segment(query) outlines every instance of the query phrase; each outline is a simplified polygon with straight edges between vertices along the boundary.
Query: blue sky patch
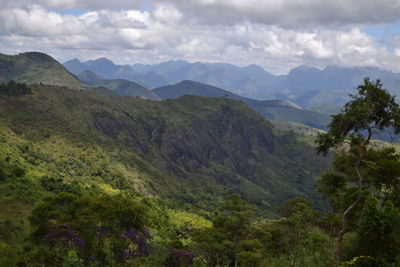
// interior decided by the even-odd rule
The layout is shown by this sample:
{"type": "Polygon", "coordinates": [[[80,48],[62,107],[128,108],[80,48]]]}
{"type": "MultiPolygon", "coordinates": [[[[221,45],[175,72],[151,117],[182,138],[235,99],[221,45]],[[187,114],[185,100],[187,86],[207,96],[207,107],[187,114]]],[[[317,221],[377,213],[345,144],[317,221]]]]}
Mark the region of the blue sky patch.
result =
{"type": "Polygon", "coordinates": [[[62,15],[72,15],[79,16],[83,14],[88,12],[87,10],[75,9],[67,9],[69,10],[57,11],[56,12],[62,15]]]}

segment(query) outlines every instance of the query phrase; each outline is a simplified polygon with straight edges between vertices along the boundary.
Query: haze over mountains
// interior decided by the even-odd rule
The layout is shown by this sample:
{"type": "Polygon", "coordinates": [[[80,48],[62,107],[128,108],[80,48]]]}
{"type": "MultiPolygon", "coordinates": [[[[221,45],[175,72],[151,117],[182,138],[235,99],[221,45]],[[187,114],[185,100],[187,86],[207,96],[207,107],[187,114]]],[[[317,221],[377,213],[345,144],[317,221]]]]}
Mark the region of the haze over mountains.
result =
{"type": "Polygon", "coordinates": [[[149,88],[154,88],[178,83],[185,80],[191,80],[215,86],[245,97],[261,100],[270,99],[276,99],[289,100],[304,108],[315,109],[328,114],[336,112],[340,106],[348,100],[348,94],[366,77],[373,79],[381,79],[387,89],[394,94],[400,93],[400,74],[373,67],[359,67],[349,68],[329,66],[322,70],[304,65],[293,69],[286,75],[273,75],[257,65],[251,65],[244,67],[240,67],[224,63],[191,63],[181,60],[163,62],[155,65],[135,64],[131,66],[127,65],[117,65],[105,58],[81,62],[76,59],[63,63],[68,70],[77,75],[87,69],[108,79],[125,79],[135,81],[149,88]]]}

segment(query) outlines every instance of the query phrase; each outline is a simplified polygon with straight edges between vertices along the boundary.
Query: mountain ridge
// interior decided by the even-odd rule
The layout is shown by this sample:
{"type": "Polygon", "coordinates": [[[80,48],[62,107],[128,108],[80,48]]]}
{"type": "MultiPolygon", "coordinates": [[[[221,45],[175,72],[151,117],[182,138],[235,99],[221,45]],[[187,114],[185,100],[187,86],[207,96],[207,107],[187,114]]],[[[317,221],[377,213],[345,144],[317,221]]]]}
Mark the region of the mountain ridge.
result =
{"type": "Polygon", "coordinates": [[[193,81],[186,80],[177,84],[161,87],[153,90],[163,99],[175,99],[185,95],[194,95],[208,97],[219,97],[236,99],[242,101],[266,118],[268,119],[288,121],[301,123],[316,128],[324,129],[327,125],[329,123],[330,117],[302,109],[290,102],[282,100],[266,100],[262,101],[245,98],[223,89],[213,86],[193,81]]]}
{"type": "Polygon", "coordinates": [[[103,87],[108,89],[121,96],[125,96],[138,97],[145,99],[154,100],[160,100],[159,96],[151,90],[139,84],[132,81],[121,79],[105,79],[102,77],[91,71],[86,70],[77,76],[80,80],[89,86],[94,87],[103,87]]]}

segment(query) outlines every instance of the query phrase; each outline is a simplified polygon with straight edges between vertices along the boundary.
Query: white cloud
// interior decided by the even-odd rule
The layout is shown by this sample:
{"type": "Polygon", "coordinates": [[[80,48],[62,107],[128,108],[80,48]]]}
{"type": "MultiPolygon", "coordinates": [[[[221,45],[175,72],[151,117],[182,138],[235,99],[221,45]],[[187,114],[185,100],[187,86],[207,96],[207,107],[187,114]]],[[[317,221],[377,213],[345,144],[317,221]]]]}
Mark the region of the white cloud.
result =
{"type": "Polygon", "coordinates": [[[400,17],[400,1],[396,0],[337,0],[333,1],[313,0],[271,0],[265,1],[251,0],[155,0],[159,2],[169,2],[175,5],[185,13],[188,18],[194,18],[206,24],[214,23],[225,24],[235,24],[245,21],[270,25],[278,25],[284,27],[294,28],[315,27],[323,25],[340,25],[366,23],[375,23],[396,22],[400,17]]]}
{"type": "MultiPolygon", "coordinates": [[[[240,65],[258,64],[275,73],[284,73],[300,64],[306,64],[322,68],[327,65],[360,66],[372,65],[400,72],[399,60],[400,56],[400,37],[395,36],[392,42],[395,47],[388,48],[377,45],[377,41],[360,30],[361,26],[352,22],[390,20],[392,15],[397,12],[397,1],[382,0],[379,8],[374,1],[364,1],[357,12],[352,8],[344,10],[350,4],[342,0],[331,2],[312,0],[297,1],[279,0],[263,1],[217,0],[157,1],[146,11],[135,8],[141,6],[141,1],[93,1],[57,0],[19,1],[4,0],[4,6],[0,11],[0,41],[2,52],[16,53],[23,51],[36,50],[49,53],[62,61],[75,57],[85,59],[105,56],[119,63],[130,63],[141,62],[148,63],[171,59],[185,59],[191,61],[199,61],[228,62],[240,65]],[[93,8],[80,15],[62,15],[50,9],[81,8],[93,8]],[[130,2],[136,3],[134,8],[110,8],[108,3],[115,3],[121,7],[129,7],[130,2]],[[381,13],[389,8],[393,8],[384,19],[381,13]],[[368,18],[374,15],[367,11],[376,7],[374,18],[368,18]],[[355,18],[348,19],[352,11],[355,18]],[[331,23],[341,25],[333,28],[331,23]],[[322,23],[315,26],[304,26],[318,23],[322,23]],[[26,3],[25,7],[16,3],[26,3]],[[368,12],[363,16],[359,15],[363,12],[368,12]],[[197,7],[195,11],[188,8],[197,7]],[[212,18],[213,13],[219,17],[212,18]]],[[[353,0],[358,4],[360,0],[353,0]]]]}
{"type": "Polygon", "coordinates": [[[84,31],[84,26],[79,18],[72,16],[62,16],[57,13],[48,11],[42,7],[36,5],[26,9],[22,9],[0,10],[0,33],[11,33],[26,36],[37,36],[60,35],[68,35],[70,34],[84,31]]]}
{"type": "Polygon", "coordinates": [[[166,23],[171,23],[173,24],[178,23],[181,19],[183,15],[180,11],[172,6],[170,6],[158,5],[154,12],[154,17],[161,22],[166,23]]]}
{"type": "Polygon", "coordinates": [[[123,9],[135,9],[141,7],[143,1],[139,0],[115,0],[111,1],[107,0],[0,0],[2,7],[7,8],[25,7],[31,5],[41,5],[49,8],[50,9],[58,10],[79,9],[97,10],[104,9],[116,9],[114,10],[123,9]]]}

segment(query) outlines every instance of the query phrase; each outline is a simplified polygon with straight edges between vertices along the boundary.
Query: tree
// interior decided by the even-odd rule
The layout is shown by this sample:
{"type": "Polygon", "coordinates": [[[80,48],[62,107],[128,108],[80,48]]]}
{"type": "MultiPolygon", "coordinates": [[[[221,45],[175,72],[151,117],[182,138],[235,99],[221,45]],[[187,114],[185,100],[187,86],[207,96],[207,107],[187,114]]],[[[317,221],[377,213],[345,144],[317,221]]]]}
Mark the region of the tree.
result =
{"type": "Polygon", "coordinates": [[[24,83],[18,83],[12,80],[10,80],[10,81],[4,84],[0,84],[0,94],[2,94],[12,96],[18,96],[26,94],[31,94],[32,92],[30,87],[29,87],[24,83]]]}
{"type": "Polygon", "coordinates": [[[40,263],[46,262],[55,266],[55,262],[62,262],[82,259],[87,267],[93,263],[99,266],[111,266],[116,262],[128,262],[148,255],[147,241],[151,236],[145,226],[147,222],[147,213],[146,208],[136,201],[121,195],[111,196],[107,195],[78,197],[69,193],[64,192],[47,198],[33,210],[30,222],[33,229],[32,241],[42,249],[40,253],[44,254],[40,263]]]}
{"type": "Polygon", "coordinates": [[[254,217],[253,207],[236,195],[232,195],[218,211],[216,215],[212,218],[213,226],[208,229],[202,229],[194,232],[192,236],[198,247],[197,249],[204,255],[211,266],[236,266],[241,265],[241,261],[251,262],[253,263],[261,259],[258,256],[258,251],[261,246],[258,241],[253,238],[251,234],[253,229],[252,225],[254,217]]]}
{"type": "Polygon", "coordinates": [[[383,195],[390,196],[390,191],[398,187],[399,169],[399,161],[393,149],[376,149],[371,146],[371,139],[374,135],[391,127],[397,135],[400,131],[400,113],[399,106],[395,101],[395,97],[390,95],[382,86],[381,81],[372,82],[366,77],[363,84],[357,87],[357,94],[351,96],[352,100],[347,103],[339,114],[334,115],[327,132],[319,135],[316,141],[317,151],[325,155],[332,149],[335,153],[335,158],[332,168],[323,174],[319,182],[319,191],[328,198],[335,209],[340,213],[341,223],[335,246],[335,253],[337,264],[341,263],[343,237],[351,227],[351,218],[359,217],[360,207],[370,193],[381,199],[383,195]],[[387,176],[381,175],[378,169],[382,170],[381,164],[385,164],[387,176]]]}

